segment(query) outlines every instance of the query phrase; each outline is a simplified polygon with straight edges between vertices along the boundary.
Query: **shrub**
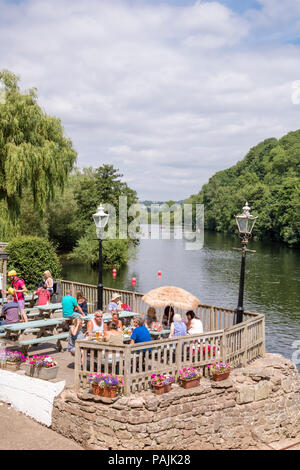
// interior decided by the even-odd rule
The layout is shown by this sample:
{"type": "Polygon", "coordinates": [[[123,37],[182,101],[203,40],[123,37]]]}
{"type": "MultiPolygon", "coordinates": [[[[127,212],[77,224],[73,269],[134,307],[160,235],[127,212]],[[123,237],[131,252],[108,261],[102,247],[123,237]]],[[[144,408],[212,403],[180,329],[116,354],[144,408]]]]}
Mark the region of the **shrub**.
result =
{"type": "Polygon", "coordinates": [[[36,288],[43,278],[43,274],[45,270],[49,270],[51,273],[54,279],[59,277],[61,273],[61,265],[58,257],[52,244],[45,239],[31,236],[24,236],[15,238],[7,245],[6,250],[9,254],[8,270],[14,269],[21,278],[25,281],[27,289],[31,290],[36,288]]]}

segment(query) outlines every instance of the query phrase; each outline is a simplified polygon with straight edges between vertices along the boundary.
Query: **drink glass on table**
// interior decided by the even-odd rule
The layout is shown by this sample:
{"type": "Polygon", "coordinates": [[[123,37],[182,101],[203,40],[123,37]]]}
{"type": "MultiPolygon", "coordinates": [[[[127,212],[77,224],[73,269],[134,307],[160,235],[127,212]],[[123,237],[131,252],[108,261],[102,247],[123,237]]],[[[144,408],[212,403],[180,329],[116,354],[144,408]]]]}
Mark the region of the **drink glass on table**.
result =
{"type": "Polygon", "coordinates": [[[100,331],[97,331],[96,334],[96,340],[99,341],[100,337],[100,331]]]}

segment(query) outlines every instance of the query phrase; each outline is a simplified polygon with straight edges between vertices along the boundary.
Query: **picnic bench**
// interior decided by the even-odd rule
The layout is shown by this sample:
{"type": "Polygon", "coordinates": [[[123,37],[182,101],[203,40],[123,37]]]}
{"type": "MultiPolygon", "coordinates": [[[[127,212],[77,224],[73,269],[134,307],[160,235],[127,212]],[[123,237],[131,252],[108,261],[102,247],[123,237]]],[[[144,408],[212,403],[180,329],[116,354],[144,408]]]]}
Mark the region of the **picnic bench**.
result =
{"type": "Polygon", "coordinates": [[[52,304],[40,305],[36,306],[39,312],[39,316],[42,318],[46,317],[47,318],[51,318],[54,313],[57,312],[61,312],[62,314],[62,303],[54,303],[56,304],[52,304]]]}
{"type": "Polygon", "coordinates": [[[23,322],[5,325],[1,325],[1,329],[5,330],[4,334],[2,333],[0,337],[2,342],[9,345],[21,347],[22,351],[27,354],[29,346],[47,342],[56,341],[56,347],[60,350],[62,349],[60,340],[68,338],[68,332],[60,332],[56,330],[66,321],[62,318],[56,318],[54,319],[49,319],[27,322],[23,322]],[[36,334],[35,338],[25,340],[21,339],[21,336],[29,333],[36,334]]]}

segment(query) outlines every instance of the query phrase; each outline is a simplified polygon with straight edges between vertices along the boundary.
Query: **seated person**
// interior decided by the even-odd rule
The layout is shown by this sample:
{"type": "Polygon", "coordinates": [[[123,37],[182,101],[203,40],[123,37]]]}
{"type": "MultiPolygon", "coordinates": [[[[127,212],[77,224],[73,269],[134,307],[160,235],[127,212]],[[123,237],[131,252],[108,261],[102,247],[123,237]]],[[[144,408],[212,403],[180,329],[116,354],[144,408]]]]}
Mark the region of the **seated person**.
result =
{"type": "Polygon", "coordinates": [[[77,291],[76,294],[76,296],[78,304],[81,308],[84,314],[84,315],[88,315],[88,308],[87,301],[82,292],[81,291],[77,291]]]}
{"type": "MultiPolygon", "coordinates": [[[[5,319],[0,322],[1,325],[8,324],[18,323],[19,321],[19,307],[18,302],[14,300],[12,295],[7,295],[7,303],[3,306],[2,310],[2,314],[4,314],[5,318],[5,319]]],[[[23,321],[26,321],[24,317],[23,316],[23,321]]]]}
{"type": "Polygon", "coordinates": [[[101,336],[107,328],[106,325],[103,320],[103,313],[101,310],[97,310],[94,315],[94,319],[88,321],[87,326],[87,333],[90,334],[94,334],[99,331],[101,336]]]}
{"type": "Polygon", "coordinates": [[[72,296],[72,293],[69,289],[67,292],[66,290],[66,294],[62,299],[62,303],[63,317],[69,319],[75,318],[84,315],[82,310],[76,299],[72,296]]]}
{"type": "Polygon", "coordinates": [[[157,319],[156,312],[155,308],[151,307],[149,307],[147,311],[147,314],[144,320],[144,324],[147,329],[150,331],[153,323],[158,321],[157,319]]]}
{"type": "Polygon", "coordinates": [[[173,321],[174,311],[173,307],[169,306],[167,306],[164,311],[164,315],[163,320],[165,324],[164,326],[167,328],[170,327],[170,326],[173,321]]]}
{"type": "Polygon", "coordinates": [[[103,341],[107,342],[113,345],[123,345],[123,338],[122,331],[118,330],[117,325],[117,324],[112,321],[109,321],[107,325],[107,329],[104,333],[103,341]]]}
{"type": "Polygon", "coordinates": [[[192,311],[188,311],[186,314],[188,320],[186,325],[187,327],[187,335],[199,334],[203,333],[203,326],[201,320],[196,318],[195,313],[192,311]]]}
{"type": "Polygon", "coordinates": [[[123,331],[124,327],[122,322],[119,318],[119,314],[115,312],[116,313],[112,313],[112,321],[117,325],[117,329],[120,331],[123,331]]]}
{"type": "Polygon", "coordinates": [[[180,314],[174,314],[173,321],[171,324],[169,338],[173,337],[186,336],[187,334],[187,328],[185,323],[183,322],[180,314]]]}
{"type": "Polygon", "coordinates": [[[107,311],[111,313],[111,312],[115,311],[115,312],[123,310],[122,309],[121,296],[117,293],[113,293],[112,297],[107,307],[107,311]]]}
{"type": "Polygon", "coordinates": [[[38,296],[38,301],[37,305],[45,305],[50,304],[50,293],[45,282],[43,282],[41,286],[41,287],[38,288],[35,293],[33,294],[38,296]]]}
{"type": "Polygon", "coordinates": [[[73,318],[72,323],[69,330],[68,345],[68,351],[73,355],[75,355],[75,343],[77,339],[84,339],[84,335],[82,329],[83,321],[81,318],[77,317],[78,318],[73,318]]]}
{"type": "Polygon", "coordinates": [[[141,317],[138,317],[134,318],[134,329],[131,336],[130,344],[139,343],[144,342],[151,341],[151,336],[149,331],[143,323],[144,323],[142,318],[141,317]]]}

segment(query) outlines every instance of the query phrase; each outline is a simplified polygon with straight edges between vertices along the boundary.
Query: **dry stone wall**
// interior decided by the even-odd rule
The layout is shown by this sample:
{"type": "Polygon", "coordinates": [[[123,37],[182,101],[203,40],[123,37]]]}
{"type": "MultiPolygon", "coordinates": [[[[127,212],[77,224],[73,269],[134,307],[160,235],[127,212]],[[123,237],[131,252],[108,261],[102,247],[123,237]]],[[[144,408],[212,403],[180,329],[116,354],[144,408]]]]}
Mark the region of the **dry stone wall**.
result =
{"type": "Polygon", "coordinates": [[[87,392],[76,394],[70,389],[65,389],[55,401],[52,418],[52,428],[65,436],[73,439],[87,449],[156,449],[252,449],[260,443],[266,444],[286,438],[295,438],[300,432],[300,377],[294,364],[290,361],[277,354],[267,354],[264,358],[257,360],[245,368],[233,370],[229,379],[219,382],[214,382],[208,378],[202,378],[199,387],[185,390],[174,384],[171,392],[158,396],[149,391],[116,399],[107,399],[94,396],[87,392]]]}

